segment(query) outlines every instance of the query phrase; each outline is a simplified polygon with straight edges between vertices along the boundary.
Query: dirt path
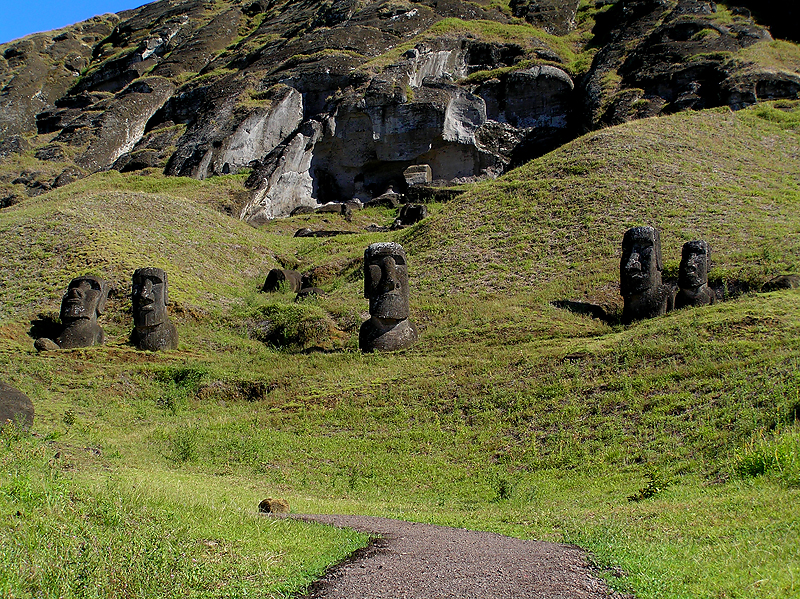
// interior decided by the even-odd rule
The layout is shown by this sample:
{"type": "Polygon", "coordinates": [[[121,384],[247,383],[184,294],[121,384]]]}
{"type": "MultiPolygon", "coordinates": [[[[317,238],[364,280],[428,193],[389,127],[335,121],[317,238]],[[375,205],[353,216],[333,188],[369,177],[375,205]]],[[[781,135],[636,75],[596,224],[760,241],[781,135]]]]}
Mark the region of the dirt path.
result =
{"type": "Polygon", "coordinates": [[[307,599],[520,599],[524,598],[555,599],[605,599],[614,596],[604,582],[593,576],[584,552],[579,547],[543,542],[521,540],[497,534],[372,517],[333,515],[293,515],[298,519],[345,527],[381,536],[370,547],[357,553],[354,558],[330,572],[313,586],[307,599]]]}

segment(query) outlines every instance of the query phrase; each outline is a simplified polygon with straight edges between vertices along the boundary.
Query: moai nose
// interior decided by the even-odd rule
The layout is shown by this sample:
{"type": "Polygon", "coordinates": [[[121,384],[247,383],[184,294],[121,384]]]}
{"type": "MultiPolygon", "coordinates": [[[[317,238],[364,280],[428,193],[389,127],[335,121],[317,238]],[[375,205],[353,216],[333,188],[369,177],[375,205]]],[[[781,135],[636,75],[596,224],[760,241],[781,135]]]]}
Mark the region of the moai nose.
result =
{"type": "Polygon", "coordinates": [[[397,274],[397,267],[393,257],[386,257],[383,261],[382,267],[383,273],[383,291],[391,291],[399,288],[400,286],[399,278],[397,274]]]}
{"type": "Polygon", "coordinates": [[[639,260],[640,256],[637,252],[633,252],[630,257],[626,265],[626,269],[631,270],[641,270],[641,265],[639,260]]]}
{"type": "Polygon", "coordinates": [[[153,299],[153,284],[149,279],[145,279],[139,289],[138,295],[142,298],[153,299]]]}

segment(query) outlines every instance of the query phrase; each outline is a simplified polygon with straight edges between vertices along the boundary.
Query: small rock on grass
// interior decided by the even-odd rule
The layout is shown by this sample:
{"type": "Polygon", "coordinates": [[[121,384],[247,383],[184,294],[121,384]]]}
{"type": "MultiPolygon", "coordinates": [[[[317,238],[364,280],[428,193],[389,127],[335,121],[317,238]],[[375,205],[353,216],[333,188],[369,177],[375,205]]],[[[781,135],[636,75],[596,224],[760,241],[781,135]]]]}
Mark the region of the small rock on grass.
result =
{"type": "Polygon", "coordinates": [[[7,423],[13,423],[24,429],[28,429],[32,426],[34,419],[34,409],[32,401],[24,394],[19,390],[4,382],[0,381],[0,430],[7,423]]]}
{"type": "Polygon", "coordinates": [[[259,512],[263,513],[282,514],[287,514],[291,511],[288,502],[283,499],[266,498],[259,503],[259,512]]]}
{"type": "Polygon", "coordinates": [[[60,348],[55,342],[48,338],[39,338],[34,342],[34,346],[37,351],[54,351],[60,349],[60,348]]]}
{"type": "Polygon", "coordinates": [[[765,292],[800,288],[800,275],[794,274],[790,274],[788,275],[783,275],[777,276],[764,284],[761,290],[765,292]]]}

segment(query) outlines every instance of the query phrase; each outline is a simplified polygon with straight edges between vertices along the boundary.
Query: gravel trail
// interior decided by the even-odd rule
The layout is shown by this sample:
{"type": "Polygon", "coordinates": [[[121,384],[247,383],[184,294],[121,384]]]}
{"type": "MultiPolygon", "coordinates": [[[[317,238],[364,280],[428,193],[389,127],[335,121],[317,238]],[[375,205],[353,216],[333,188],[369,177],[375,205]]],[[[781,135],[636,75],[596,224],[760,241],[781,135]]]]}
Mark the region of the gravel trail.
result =
{"type": "Polygon", "coordinates": [[[583,550],[574,546],[518,539],[497,534],[373,517],[337,515],[292,515],[297,519],[350,528],[367,533],[381,535],[369,547],[357,553],[353,558],[331,571],[313,586],[306,599],[520,599],[524,598],[551,599],[606,599],[614,596],[603,580],[594,577],[583,550]]]}

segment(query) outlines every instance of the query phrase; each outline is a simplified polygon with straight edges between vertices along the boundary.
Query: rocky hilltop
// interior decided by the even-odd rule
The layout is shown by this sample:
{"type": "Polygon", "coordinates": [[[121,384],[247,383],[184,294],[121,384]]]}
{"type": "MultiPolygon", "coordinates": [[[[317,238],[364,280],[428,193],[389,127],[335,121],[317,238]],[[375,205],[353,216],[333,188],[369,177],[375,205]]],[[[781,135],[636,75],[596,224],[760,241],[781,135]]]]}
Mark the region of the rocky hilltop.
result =
{"type": "Polygon", "coordinates": [[[411,165],[430,165],[431,185],[451,185],[496,176],[586,131],[642,117],[726,105],[736,110],[764,100],[800,97],[800,49],[793,43],[774,39],[767,25],[755,21],[749,9],[700,0],[511,0],[507,3],[488,0],[304,0],[161,0],[134,10],[95,18],[55,32],[34,35],[0,46],[0,207],[104,169],[200,178],[249,172],[238,216],[252,224],[288,214],[295,208],[357,197],[366,202],[393,185],[401,192],[406,184],[403,173],[411,165]]]}

